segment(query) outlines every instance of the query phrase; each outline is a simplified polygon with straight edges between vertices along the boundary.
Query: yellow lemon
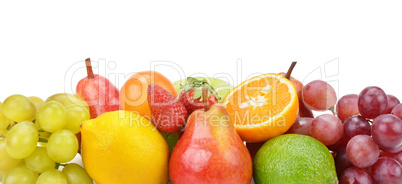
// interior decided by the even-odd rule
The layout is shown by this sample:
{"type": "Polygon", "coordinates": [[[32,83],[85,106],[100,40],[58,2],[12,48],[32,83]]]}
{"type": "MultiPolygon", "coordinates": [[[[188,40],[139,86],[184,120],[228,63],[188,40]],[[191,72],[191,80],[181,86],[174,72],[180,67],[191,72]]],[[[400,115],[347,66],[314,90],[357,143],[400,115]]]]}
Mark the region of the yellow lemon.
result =
{"type": "Polygon", "coordinates": [[[157,130],[151,122],[139,115],[135,113],[127,111],[115,111],[105,113],[95,119],[84,121],[81,126],[82,142],[82,158],[84,166],[89,175],[93,179],[99,184],[113,184],[117,183],[122,184],[166,184],[168,180],[168,169],[169,147],[162,135],[157,130]]]}

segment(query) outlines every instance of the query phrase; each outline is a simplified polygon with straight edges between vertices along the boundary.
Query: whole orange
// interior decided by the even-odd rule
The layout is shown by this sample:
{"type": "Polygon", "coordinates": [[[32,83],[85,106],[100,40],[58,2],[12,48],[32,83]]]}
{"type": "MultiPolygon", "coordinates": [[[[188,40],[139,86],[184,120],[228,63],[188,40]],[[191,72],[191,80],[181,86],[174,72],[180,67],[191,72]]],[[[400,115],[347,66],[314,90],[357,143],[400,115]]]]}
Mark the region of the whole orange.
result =
{"type": "Polygon", "coordinates": [[[119,99],[121,108],[125,110],[136,112],[147,119],[151,119],[151,114],[147,98],[147,88],[149,84],[153,83],[157,84],[162,87],[169,91],[169,92],[175,96],[177,96],[176,90],[171,81],[160,73],[155,71],[143,71],[134,74],[130,77],[122,87],[120,91],[119,99]]]}

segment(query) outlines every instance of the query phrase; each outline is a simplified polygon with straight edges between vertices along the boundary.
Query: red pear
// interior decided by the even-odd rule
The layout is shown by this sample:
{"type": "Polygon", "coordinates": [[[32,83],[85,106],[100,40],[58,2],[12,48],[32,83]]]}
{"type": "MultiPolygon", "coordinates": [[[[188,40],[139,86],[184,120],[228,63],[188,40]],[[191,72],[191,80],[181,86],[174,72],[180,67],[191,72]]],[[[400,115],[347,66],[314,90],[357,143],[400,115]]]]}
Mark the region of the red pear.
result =
{"type": "Polygon", "coordinates": [[[119,109],[119,92],[117,88],[110,81],[104,77],[93,73],[90,58],[85,60],[88,76],[80,80],[76,88],[76,94],[87,102],[89,106],[91,119],[95,118],[105,112],[114,111],[119,109]]]}
{"type": "MultiPolygon", "coordinates": [[[[211,184],[217,183],[222,184],[250,184],[252,177],[252,161],[249,152],[237,133],[230,119],[229,113],[221,104],[215,104],[207,111],[200,109],[193,112],[188,118],[184,133],[177,143],[172,153],[169,164],[169,172],[172,183],[177,184],[202,184],[206,183],[211,184]]],[[[208,108],[207,104],[204,108],[208,108]]]]}

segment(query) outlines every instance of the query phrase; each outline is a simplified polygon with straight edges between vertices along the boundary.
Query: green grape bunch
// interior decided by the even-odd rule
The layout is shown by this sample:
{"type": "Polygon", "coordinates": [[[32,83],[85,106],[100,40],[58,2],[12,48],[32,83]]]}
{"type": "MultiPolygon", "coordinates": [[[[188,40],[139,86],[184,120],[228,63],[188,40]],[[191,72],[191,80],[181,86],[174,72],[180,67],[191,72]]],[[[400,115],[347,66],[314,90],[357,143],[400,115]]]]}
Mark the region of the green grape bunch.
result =
{"type": "Polygon", "coordinates": [[[45,101],[38,97],[34,96],[28,97],[21,95],[12,95],[5,99],[3,103],[0,103],[0,181],[4,184],[24,183],[31,184],[51,183],[80,184],[93,184],[92,180],[83,167],[74,163],[70,163],[78,153],[79,145],[79,141],[76,136],[80,131],[80,125],[82,122],[90,119],[90,114],[86,104],[81,101],[74,100],[74,98],[63,98],[66,97],[76,97],[72,94],[66,94],[60,93],[50,97],[45,101]]]}

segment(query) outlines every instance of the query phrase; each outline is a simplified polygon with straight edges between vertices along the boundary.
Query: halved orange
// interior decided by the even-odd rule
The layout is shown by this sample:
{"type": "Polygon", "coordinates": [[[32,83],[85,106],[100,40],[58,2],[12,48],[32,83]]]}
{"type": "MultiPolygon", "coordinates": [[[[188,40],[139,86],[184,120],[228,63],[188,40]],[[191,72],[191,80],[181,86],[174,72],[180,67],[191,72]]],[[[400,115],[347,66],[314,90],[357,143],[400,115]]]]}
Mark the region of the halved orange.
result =
{"type": "Polygon", "coordinates": [[[261,142],[284,133],[291,127],[296,119],[299,107],[297,93],[295,88],[291,82],[283,76],[272,73],[257,76],[243,82],[238,86],[232,89],[225,98],[223,104],[228,111],[238,133],[243,140],[249,142],[261,142]]]}

